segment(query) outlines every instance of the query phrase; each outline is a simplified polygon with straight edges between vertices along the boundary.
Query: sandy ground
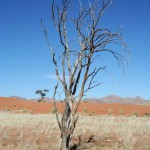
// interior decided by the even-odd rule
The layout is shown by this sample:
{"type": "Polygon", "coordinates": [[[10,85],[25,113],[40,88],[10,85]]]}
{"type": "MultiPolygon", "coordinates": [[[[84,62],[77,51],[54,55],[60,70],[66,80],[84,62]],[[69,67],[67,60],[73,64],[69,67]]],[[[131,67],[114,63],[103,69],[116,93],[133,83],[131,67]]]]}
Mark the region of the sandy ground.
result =
{"type": "MultiPolygon", "coordinates": [[[[88,103],[82,102],[80,106],[78,111],[80,112],[79,119],[72,138],[73,145],[77,147],[78,150],[128,150],[150,150],[150,118],[148,115],[150,115],[150,106],[140,105],[114,104],[88,103]],[[146,116],[145,114],[149,114],[146,116]],[[138,117],[134,116],[137,115],[138,117]]],[[[0,97],[0,150],[55,150],[58,148],[60,139],[60,132],[56,121],[55,114],[50,113],[53,108],[53,103],[43,102],[37,102],[33,101],[21,100],[13,98],[0,97]]],[[[62,111],[62,107],[61,103],[56,103],[60,111],[62,111]]]]}
{"type": "MultiPolygon", "coordinates": [[[[73,145],[78,147],[71,150],[150,150],[150,118],[148,117],[123,116],[102,115],[88,116],[90,115],[81,115],[80,113],[79,119],[72,138],[73,145]]],[[[18,114],[11,112],[4,112],[0,111],[0,150],[55,150],[58,148],[60,139],[60,132],[56,121],[55,114],[30,114],[24,113],[18,114]]]]}
{"type": "MultiPolygon", "coordinates": [[[[79,107],[78,111],[81,112],[89,114],[102,114],[121,115],[131,115],[135,114],[139,115],[143,115],[147,113],[150,114],[150,106],[142,105],[121,104],[113,104],[95,103],[89,103],[81,102],[79,107]]],[[[0,110],[19,110],[30,111],[33,113],[49,113],[53,108],[53,103],[47,102],[39,102],[23,100],[12,98],[0,97],[0,110]]],[[[57,103],[58,108],[61,112],[62,110],[62,105],[61,103],[57,103]]]]}

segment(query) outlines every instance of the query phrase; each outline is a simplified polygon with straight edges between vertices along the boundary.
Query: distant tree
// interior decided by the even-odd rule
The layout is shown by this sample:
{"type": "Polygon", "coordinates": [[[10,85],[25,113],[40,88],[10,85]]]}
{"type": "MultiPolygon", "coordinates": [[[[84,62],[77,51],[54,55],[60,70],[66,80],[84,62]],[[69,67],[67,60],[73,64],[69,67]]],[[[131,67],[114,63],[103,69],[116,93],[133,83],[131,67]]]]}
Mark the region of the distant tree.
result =
{"type": "Polygon", "coordinates": [[[40,94],[41,96],[42,90],[38,90],[34,93],[36,94],[40,94]]]}
{"type": "Polygon", "coordinates": [[[44,101],[44,97],[45,97],[47,92],[49,92],[49,90],[45,89],[42,91],[43,90],[38,90],[34,93],[37,94],[39,94],[41,97],[41,101],[44,101]]]}
{"type": "Polygon", "coordinates": [[[50,91],[46,89],[42,90],[46,93],[45,94],[50,91]]]}
{"type": "MultiPolygon", "coordinates": [[[[84,0],[86,1],[78,0],[52,0],[51,7],[51,18],[58,34],[58,40],[53,38],[53,35],[48,36],[48,31],[45,27],[42,21],[41,21],[44,31],[45,36],[51,53],[52,62],[55,68],[55,72],[57,79],[58,84],[57,83],[55,87],[53,96],[54,102],[54,107],[56,111],[56,117],[57,121],[61,134],[61,140],[59,150],[71,150],[71,141],[74,130],[79,116],[77,112],[80,103],[85,93],[95,87],[99,86],[102,83],[95,80],[97,74],[101,71],[106,71],[107,64],[104,64],[103,57],[107,60],[116,60],[120,66],[124,69],[124,65],[127,61],[128,49],[122,37],[121,28],[115,32],[112,32],[109,28],[101,26],[102,18],[105,11],[111,4],[113,0],[84,0]],[[62,104],[63,106],[63,110],[61,115],[59,115],[55,98],[56,93],[60,94],[57,90],[59,83],[63,90],[63,95],[65,98],[62,104]],[[56,43],[48,39],[50,38],[55,41],[59,41],[58,46],[51,44],[56,43]],[[73,7],[74,3],[78,4],[73,7]],[[113,59],[111,59],[111,55],[113,59]]],[[[109,20],[109,23],[112,24],[112,20],[109,20]]]]}

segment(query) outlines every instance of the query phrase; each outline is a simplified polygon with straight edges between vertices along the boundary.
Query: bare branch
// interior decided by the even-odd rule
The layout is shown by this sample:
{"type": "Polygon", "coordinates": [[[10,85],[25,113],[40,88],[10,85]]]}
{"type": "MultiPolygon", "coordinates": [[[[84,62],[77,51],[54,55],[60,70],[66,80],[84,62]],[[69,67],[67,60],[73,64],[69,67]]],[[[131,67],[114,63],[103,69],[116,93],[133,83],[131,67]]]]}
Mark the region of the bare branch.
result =
{"type": "Polygon", "coordinates": [[[55,100],[55,96],[57,91],[58,85],[58,83],[57,83],[54,89],[53,100],[54,107],[56,111],[56,118],[58,125],[61,131],[62,126],[61,125],[61,121],[60,123],[58,111],[55,100]]]}
{"type": "Polygon", "coordinates": [[[57,62],[55,58],[55,53],[52,47],[51,46],[48,36],[48,32],[45,27],[41,18],[41,23],[44,30],[44,33],[48,44],[49,50],[50,48],[51,55],[53,62],[53,63],[55,67],[55,72],[58,80],[61,81],[61,82],[64,86],[64,83],[60,77],[58,69],[57,62]]]}

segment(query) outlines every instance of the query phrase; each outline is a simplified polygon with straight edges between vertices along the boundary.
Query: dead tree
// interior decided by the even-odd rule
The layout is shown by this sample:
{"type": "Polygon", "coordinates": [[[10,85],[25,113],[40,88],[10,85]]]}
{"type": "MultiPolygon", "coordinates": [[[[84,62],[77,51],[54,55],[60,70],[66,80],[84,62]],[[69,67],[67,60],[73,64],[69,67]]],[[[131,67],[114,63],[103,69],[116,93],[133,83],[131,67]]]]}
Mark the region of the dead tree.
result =
{"type": "MultiPolygon", "coordinates": [[[[56,110],[56,117],[58,125],[60,130],[61,136],[61,140],[59,150],[70,150],[72,145],[71,144],[71,138],[77,123],[78,117],[77,111],[80,103],[83,97],[87,91],[95,87],[99,86],[102,82],[95,81],[95,77],[100,71],[104,71],[106,67],[99,64],[98,63],[100,56],[104,53],[108,53],[118,62],[120,66],[124,66],[125,62],[127,61],[126,57],[128,52],[128,50],[124,41],[121,34],[121,29],[113,33],[110,29],[101,27],[101,19],[105,11],[111,4],[111,0],[90,0],[84,1],[84,5],[81,0],[77,1],[69,0],[53,0],[51,6],[51,17],[55,27],[58,34],[60,46],[55,49],[53,45],[52,40],[50,40],[53,35],[48,36],[48,32],[41,20],[45,35],[51,54],[52,61],[55,68],[55,72],[57,77],[57,82],[62,86],[65,99],[62,103],[63,111],[59,116],[56,102],[54,100],[54,106],[56,110]],[[120,48],[115,50],[109,49],[109,45],[113,45],[112,44],[116,45],[120,48]],[[74,3],[79,6],[75,8],[74,3]]],[[[57,91],[58,83],[55,89],[53,98],[55,98],[57,91]]],[[[108,59],[110,58],[107,54],[108,59]]]]}

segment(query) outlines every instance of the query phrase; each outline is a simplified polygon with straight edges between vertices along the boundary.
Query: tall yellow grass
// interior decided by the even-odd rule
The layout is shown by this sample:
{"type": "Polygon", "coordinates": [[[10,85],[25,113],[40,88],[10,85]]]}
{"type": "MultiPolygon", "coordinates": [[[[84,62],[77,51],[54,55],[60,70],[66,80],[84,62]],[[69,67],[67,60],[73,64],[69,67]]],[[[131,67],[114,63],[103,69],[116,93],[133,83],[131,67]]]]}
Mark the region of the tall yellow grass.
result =
{"type": "MultiPolygon", "coordinates": [[[[92,116],[80,115],[78,123],[73,135],[74,142],[78,140],[78,137],[82,136],[82,147],[88,150],[150,150],[150,118],[146,117],[139,117],[131,116],[133,117],[117,116],[92,116]],[[93,135],[93,141],[87,143],[87,139],[93,135]]],[[[54,114],[17,114],[9,112],[0,112],[0,150],[56,150],[58,143],[60,134],[54,114]]]]}

